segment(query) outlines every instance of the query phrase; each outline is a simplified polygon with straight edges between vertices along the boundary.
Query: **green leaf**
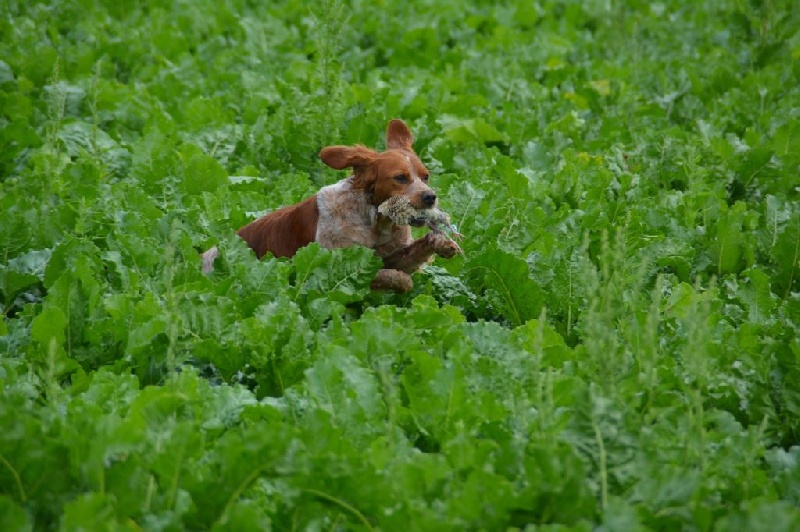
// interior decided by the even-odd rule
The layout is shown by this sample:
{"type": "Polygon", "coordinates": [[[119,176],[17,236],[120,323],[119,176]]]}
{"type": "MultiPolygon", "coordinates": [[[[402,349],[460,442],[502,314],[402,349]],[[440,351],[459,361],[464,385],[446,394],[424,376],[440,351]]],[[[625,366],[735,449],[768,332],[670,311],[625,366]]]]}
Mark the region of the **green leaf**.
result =
{"type": "Polygon", "coordinates": [[[0,85],[7,83],[11,83],[15,81],[14,73],[9,65],[4,61],[0,59],[0,85]]]}
{"type": "Polygon", "coordinates": [[[129,323],[129,331],[127,337],[126,353],[136,355],[152,344],[157,337],[166,334],[168,325],[167,319],[161,302],[156,299],[152,294],[148,294],[136,303],[132,314],[128,317],[129,323]]]}
{"type": "Polygon", "coordinates": [[[267,530],[272,529],[272,521],[269,516],[267,511],[259,501],[247,500],[241,500],[235,502],[228,510],[224,524],[213,529],[216,530],[267,530]]]}
{"type": "Polygon", "coordinates": [[[743,503],[740,509],[722,517],[718,522],[714,530],[746,530],[756,532],[790,532],[796,530],[800,527],[800,511],[796,506],[785,501],[773,501],[762,499],[755,499],[743,503]]]}
{"type": "MultiPolygon", "coordinates": [[[[545,363],[554,367],[562,366],[577,357],[566,343],[563,337],[559,334],[548,324],[536,319],[531,319],[521,326],[514,329],[510,338],[527,353],[542,357],[545,363]]],[[[506,344],[512,344],[509,340],[506,344]]]]}
{"type": "Polygon", "coordinates": [[[51,255],[51,250],[32,250],[11,259],[6,265],[0,265],[0,293],[8,305],[17,294],[37,284],[43,280],[45,267],[51,255]]]}
{"type": "Polygon", "coordinates": [[[59,347],[62,347],[65,340],[65,331],[67,324],[67,317],[61,309],[54,307],[47,307],[33,320],[31,328],[31,334],[32,338],[44,347],[49,347],[52,341],[59,347]]]}
{"type": "Polygon", "coordinates": [[[683,507],[695,494],[701,483],[701,477],[698,473],[691,471],[680,465],[662,466],[652,470],[641,476],[639,483],[634,487],[633,500],[643,502],[656,513],[666,508],[675,507],[683,507]]]}
{"type": "MultiPolygon", "coordinates": [[[[185,173],[185,166],[188,162],[187,158],[183,159],[183,165],[175,147],[175,140],[157,124],[152,127],[133,144],[132,165],[132,174],[146,192],[155,196],[162,195],[171,183],[175,176],[186,175],[186,180],[191,181],[194,177],[185,173]]],[[[200,154],[199,148],[190,148],[189,158],[193,154],[200,154]]]]}
{"type": "Polygon", "coordinates": [[[79,365],[76,361],[68,356],[65,347],[68,322],[67,317],[60,308],[49,306],[33,319],[31,326],[31,337],[37,345],[31,348],[27,358],[39,367],[52,378],[59,378],[77,369],[79,365]]]}
{"type": "Polygon", "coordinates": [[[411,417],[422,433],[423,437],[432,436],[441,442],[452,430],[456,419],[470,414],[464,408],[467,396],[466,386],[463,369],[450,362],[444,362],[423,352],[411,352],[412,365],[405,370],[402,377],[403,390],[408,397],[411,410],[411,417]]]}
{"type": "Polygon", "coordinates": [[[525,261],[498,249],[490,249],[466,261],[465,269],[469,275],[471,288],[477,293],[483,294],[498,312],[513,325],[521,325],[530,319],[538,316],[543,304],[543,295],[540,286],[530,277],[528,265],[525,261]]]}
{"type": "Polygon", "coordinates": [[[597,528],[598,532],[642,532],[648,529],[641,523],[634,505],[630,504],[620,497],[612,497],[609,501],[608,506],[604,509],[602,517],[603,521],[603,525],[597,528]]]}
{"type": "Polygon", "coordinates": [[[40,282],[40,278],[33,274],[20,273],[11,269],[3,268],[0,271],[0,286],[2,286],[2,299],[7,305],[11,303],[16,295],[40,282]]]}
{"type": "Polygon", "coordinates": [[[772,293],[770,284],[771,280],[767,274],[756,268],[751,268],[744,271],[743,274],[748,282],[746,287],[740,287],[738,294],[748,307],[748,321],[754,324],[765,324],[771,321],[774,316],[773,312],[777,305],[778,301],[776,296],[772,293]]]}
{"type": "MultiPolygon", "coordinates": [[[[236,339],[243,338],[248,341],[243,350],[247,355],[247,364],[254,369],[249,376],[259,383],[259,395],[281,396],[287,388],[301,381],[304,373],[310,363],[310,354],[313,344],[313,335],[309,325],[302,315],[298,306],[284,297],[259,307],[251,318],[247,318],[238,325],[236,339]]],[[[212,356],[210,360],[229,372],[240,369],[227,360],[228,354],[223,350],[212,356]]]]}
{"type": "Polygon", "coordinates": [[[498,144],[504,144],[508,142],[507,136],[485,121],[479,118],[462,118],[449,115],[444,115],[438,119],[445,133],[447,139],[457,143],[470,143],[476,141],[487,145],[498,144]]]}
{"type": "Polygon", "coordinates": [[[227,171],[212,157],[204,153],[196,146],[189,144],[184,146],[181,154],[184,166],[183,175],[184,175],[183,186],[187,194],[194,195],[202,194],[204,192],[213,192],[219,187],[227,185],[228,181],[227,171]]]}
{"type": "Polygon", "coordinates": [[[800,163],[800,151],[797,147],[800,136],[800,128],[796,120],[792,120],[787,117],[787,122],[777,128],[773,135],[772,142],[772,147],[776,154],[784,163],[788,167],[800,163]]]}
{"type": "Polygon", "coordinates": [[[386,414],[385,407],[376,376],[362,366],[358,360],[339,347],[328,349],[323,348],[323,353],[306,373],[307,379],[300,392],[309,404],[330,416],[331,423],[340,428],[347,434],[353,436],[369,436],[381,432],[380,423],[386,414]]]}
{"type": "Polygon", "coordinates": [[[104,130],[94,125],[81,121],[76,121],[65,124],[58,133],[58,138],[64,144],[66,153],[75,158],[87,154],[102,161],[107,168],[120,172],[126,167],[130,158],[130,153],[116,141],[104,130]]]}
{"type": "Polygon", "coordinates": [[[791,291],[796,291],[800,278],[800,208],[795,207],[792,211],[792,215],[783,228],[778,234],[771,249],[771,257],[777,268],[777,274],[775,279],[776,289],[779,295],[786,297],[791,291]]]}
{"type": "Polygon", "coordinates": [[[97,530],[134,528],[131,526],[125,527],[118,523],[115,514],[115,501],[113,495],[94,492],[80,495],[75,499],[64,506],[64,511],[61,527],[66,530],[97,530]]]}
{"type": "MultiPolygon", "coordinates": [[[[216,526],[225,527],[230,519],[238,520],[246,519],[237,508],[240,502],[250,500],[263,484],[263,480],[277,477],[290,471],[283,468],[284,464],[293,467],[291,457],[287,463],[286,453],[302,452],[299,448],[289,449],[298,434],[296,429],[273,418],[264,417],[254,424],[234,427],[221,435],[193,470],[187,471],[186,485],[194,504],[192,522],[206,523],[209,527],[216,526]]],[[[294,491],[290,488],[280,491],[276,490],[268,500],[292,499],[294,491]]],[[[295,460],[302,461],[302,456],[296,456],[295,460]]]]}
{"type": "Polygon", "coordinates": [[[369,285],[382,264],[372,250],[359,246],[353,246],[348,248],[329,250],[313,243],[299,250],[293,260],[296,273],[295,286],[295,300],[308,302],[323,297],[341,304],[346,304],[361,300],[370,292],[369,285]]]}
{"type": "Polygon", "coordinates": [[[724,209],[715,223],[715,236],[713,250],[716,266],[716,274],[721,275],[728,273],[737,273],[741,270],[742,264],[741,260],[744,253],[743,246],[744,240],[742,224],[745,207],[743,203],[738,203],[731,209],[724,209]]]}
{"type": "Polygon", "coordinates": [[[0,529],[5,530],[11,530],[23,532],[27,532],[33,530],[33,524],[25,510],[19,506],[9,497],[5,495],[0,495],[0,529]]]}

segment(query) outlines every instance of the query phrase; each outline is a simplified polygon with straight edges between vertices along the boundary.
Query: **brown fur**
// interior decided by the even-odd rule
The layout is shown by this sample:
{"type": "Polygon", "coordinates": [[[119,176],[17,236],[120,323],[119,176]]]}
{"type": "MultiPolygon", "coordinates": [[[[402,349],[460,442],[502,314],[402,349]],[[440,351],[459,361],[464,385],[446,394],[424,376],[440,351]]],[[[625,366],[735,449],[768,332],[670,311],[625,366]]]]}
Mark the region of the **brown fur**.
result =
{"type": "Polygon", "coordinates": [[[238,235],[247,242],[254,251],[259,259],[268,252],[272,252],[276,257],[292,257],[298,249],[314,241],[319,214],[315,195],[297,204],[279,209],[248,224],[237,231],[238,235]]]}
{"type": "Polygon", "coordinates": [[[362,146],[332,146],[323,149],[320,153],[321,160],[334,169],[353,168],[354,188],[363,190],[371,196],[370,203],[377,206],[394,195],[407,195],[414,207],[421,208],[425,206],[423,202],[423,195],[432,194],[435,201],[435,195],[427,184],[428,172],[412,149],[391,148],[381,153],[362,146]],[[396,178],[403,175],[409,182],[400,184],[396,178]]]}

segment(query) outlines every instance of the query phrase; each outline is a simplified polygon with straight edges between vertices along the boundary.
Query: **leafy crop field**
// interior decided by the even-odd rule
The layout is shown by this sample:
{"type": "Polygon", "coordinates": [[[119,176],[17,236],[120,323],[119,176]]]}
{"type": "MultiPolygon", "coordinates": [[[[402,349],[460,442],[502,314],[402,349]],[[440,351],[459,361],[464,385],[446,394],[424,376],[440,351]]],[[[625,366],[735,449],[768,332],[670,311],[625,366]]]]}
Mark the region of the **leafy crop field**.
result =
{"type": "Polygon", "coordinates": [[[799,530],[800,520],[800,12],[791,0],[718,0],[706,2],[617,0],[461,1],[140,0],[133,2],[4,0],[0,9],[0,507],[0,530],[605,530],[799,530]],[[233,232],[255,216],[301,199],[346,175],[323,167],[316,153],[331,143],[381,146],[386,122],[396,116],[409,123],[445,208],[463,233],[463,257],[436,263],[415,276],[415,290],[405,295],[370,293],[368,286],[380,264],[367,249],[326,250],[311,244],[291,260],[257,259],[233,232]],[[215,273],[203,276],[198,254],[213,244],[222,249],[215,273]]]}

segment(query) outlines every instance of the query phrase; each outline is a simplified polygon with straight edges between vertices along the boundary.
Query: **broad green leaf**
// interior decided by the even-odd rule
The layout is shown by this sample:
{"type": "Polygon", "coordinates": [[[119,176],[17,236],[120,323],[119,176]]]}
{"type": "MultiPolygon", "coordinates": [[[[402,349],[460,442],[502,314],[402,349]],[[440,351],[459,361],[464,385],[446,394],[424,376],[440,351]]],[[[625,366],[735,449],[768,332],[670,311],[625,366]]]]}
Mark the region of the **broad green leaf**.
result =
{"type": "Polygon", "coordinates": [[[306,372],[307,380],[303,388],[303,394],[310,404],[330,415],[332,424],[342,429],[344,433],[353,435],[372,434],[381,430],[379,421],[385,416],[385,407],[376,376],[361,366],[358,360],[348,354],[342,348],[335,348],[328,351],[323,348],[323,352],[312,367],[306,372]]]}
{"type": "Polygon", "coordinates": [[[468,143],[476,141],[487,145],[507,143],[507,136],[502,133],[485,121],[477,118],[463,119],[445,115],[438,120],[442,126],[448,139],[457,143],[468,143]]]}
{"type": "Polygon", "coordinates": [[[13,82],[15,78],[14,79],[14,74],[11,68],[7,62],[0,60],[0,85],[13,82]]]}
{"type": "Polygon", "coordinates": [[[94,530],[109,529],[136,530],[132,522],[127,525],[118,522],[115,515],[115,501],[113,496],[97,492],[91,492],[80,495],[72,501],[65,505],[63,519],[60,526],[66,530],[94,530]]]}
{"type": "Polygon", "coordinates": [[[48,350],[52,353],[59,352],[63,353],[64,344],[66,337],[67,317],[62,310],[56,307],[49,307],[44,310],[32,321],[31,330],[31,336],[44,350],[48,350]]]}
{"type": "Polygon", "coordinates": [[[219,187],[227,184],[228,180],[227,172],[214,158],[204,153],[197,147],[193,145],[185,145],[181,154],[184,166],[183,171],[184,176],[183,185],[186,193],[192,195],[200,194],[207,191],[212,192],[219,187]]]}
{"type": "Polygon", "coordinates": [[[329,250],[314,243],[300,249],[293,259],[296,274],[295,281],[295,300],[309,302],[324,296],[335,302],[345,304],[363,299],[369,292],[369,285],[382,264],[372,250],[358,246],[343,249],[329,250]]]}
{"type": "Polygon", "coordinates": [[[716,274],[721,275],[727,273],[738,273],[741,269],[742,263],[744,236],[743,237],[742,217],[744,210],[744,205],[739,203],[732,209],[724,209],[720,216],[715,222],[715,237],[713,250],[716,263],[716,274]]]}
{"type": "Polygon", "coordinates": [[[772,292],[770,286],[770,279],[768,275],[760,270],[755,268],[751,268],[743,272],[748,282],[747,288],[740,286],[739,295],[748,307],[748,319],[750,323],[757,324],[764,324],[769,322],[773,317],[773,312],[777,304],[777,298],[772,292]]]}
{"type": "Polygon", "coordinates": [[[796,289],[800,275],[800,209],[795,207],[790,218],[786,223],[783,229],[774,240],[774,244],[771,250],[771,257],[777,267],[777,275],[775,281],[777,291],[780,296],[784,297],[796,289]]]}
{"type": "Polygon", "coordinates": [[[101,161],[107,168],[119,172],[126,167],[130,158],[130,153],[110,136],[107,132],[100,128],[82,121],[75,121],[64,125],[58,133],[59,140],[64,143],[66,152],[72,157],[76,158],[86,154],[101,161]]]}
{"type": "Polygon", "coordinates": [[[35,285],[40,281],[39,277],[33,274],[20,273],[9,269],[3,268],[0,272],[0,285],[2,285],[2,290],[3,300],[6,304],[10,304],[18,293],[35,285]]]}
{"type": "Polygon", "coordinates": [[[4,265],[0,265],[0,290],[7,307],[13,300],[14,296],[20,292],[34,286],[43,279],[45,267],[51,255],[51,250],[32,250],[13,258],[4,265]]]}
{"type": "MultiPolygon", "coordinates": [[[[286,453],[302,452],[298,448],[290,449],[297,430],[276,420],[261,419],[259,423],[234,427],[215,440],[213,448],[208,449],[204,457],[193,470],[189,470],[182,484],[186,486],[194,504],[190,519],[213,526],[225,527],[230,519],[241,519],[237,503],[248,500],[259,487],[261,479],[275,478],[280,471],[289,472],[282,466],[297,466],[286,453]]],[[[288,498],[293,497],[292,488],[283,492],[276,492],[273,497],[288,498]]],[[[301,456],[295,455],[297,460],[302,460],[301,456]]]]}
{"type": "Polygon", "coordinates": [[[214,528],[216,530],[268,530],[272,528],[272,522],[264,508],[259,502],[248,500],[237,501],[229,508],[224,523],[214,528]]]}
{"type": "MultiPolygon", "coordinates": [[[[249,375],[259,383],[259,395],[281,396],[286,389],[302,379],[303,372],[310,363],[310,351],[313,345],[313,335],[308,323],[304,318],[296,304],[284,298],[257,308],[253,316],[242,321],[236,329],[237,333],[233,343],[246,338],[247,344],[242,348],[244,361],[254,371],[249,375]]],[[[225,360],[228,355],[223,351],[213,355],[212,362],[219,360],[220,367],[233,371],[238,369],[225,360]]]]}
{"type": "Polygon", "coordinates": [[[403,371],[402,381],[403,389],[410,401],[412,421],[420,431],[423,438],[432,438],[436,441],[441,441],[452,431],[457,419],[470,414],[464,407],[467,395],[463,369],[451,362],[444,362],[423,352],[415,352],[410,355],[414,363],[403,371]]]}
{"type": "MultiPolygon", "coordinates": [[[[531,319],[523,325],[514,329],[511,338],[519,346],[532,356],[541,357],[549,365],[557,367],[567,363],[575,358],[575,353],[566,344],[563,337],[559,334],[548,324],[536,319],[531,319]]],[[[508,345],[514,345],[509,340],[508,345]]]]}
{"type": "Polygon", "coordinates": [[[29,516],[25,510],[14,502],[11,498],[5,495],[0,495],[0,527],[4,530],[12,530],[25,532],[33,530],[33,524],[29,516]]]}
{"type": "Polygon", "coordinates": [[[623,499],[614,496],[609,502],[608,506],[604,508],[602,518],[604,523],[597,529],[605,532],[642,532],[648,529],[641,523],[637,513],[635,507],[623,499]]]}
{"type": "Polygon", "coordinates": [[[739,509],[725,516],[717,522],[716,530],[727,530],[738,529],[759,532],[775,531],[780,532],[789,532],[797,529],[800,524],[800,512],[795,505],[782,501],[773,501],[758,498],[743,503],[739,509]]]}
{"type": "Polygon", "coordinates": [[[497,311],[513,325],[521,325],[529,319],[537,317],[542,307],[543,298],[541,289],[530,276],[528,266],[526,262],[506,252],[496,249],[491,249],[479,255],[468,260],[464,268],[469,273],[473,290],[479,287],[479,291],[489,300],[497,311]]]}

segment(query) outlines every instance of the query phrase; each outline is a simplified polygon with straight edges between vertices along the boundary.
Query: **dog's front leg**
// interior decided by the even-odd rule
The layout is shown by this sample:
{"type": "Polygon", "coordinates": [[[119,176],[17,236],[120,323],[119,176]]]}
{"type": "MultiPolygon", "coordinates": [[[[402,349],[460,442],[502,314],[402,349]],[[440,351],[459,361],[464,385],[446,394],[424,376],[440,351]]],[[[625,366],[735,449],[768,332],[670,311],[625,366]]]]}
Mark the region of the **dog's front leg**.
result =
{"type": "Polygon", "coordinates": [[[371,290],[386,290],[401,293],[409,292],[413,287],[413,280],[409,274],[399,270],[393,269],[380,269],[371,284],[371,290]]]}
{"type": "Polygon", "coordinates": [[[414,241],[409,245],[388,254],[382,258],[386,268],[397,270],[410,274],[416,271],[422,266],[430,262],[432,256],[436,254],[444,258],[453,258],[460,250],[458,245],[442,233],[431,232],[414,241]]]}

